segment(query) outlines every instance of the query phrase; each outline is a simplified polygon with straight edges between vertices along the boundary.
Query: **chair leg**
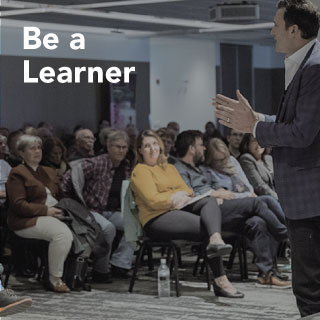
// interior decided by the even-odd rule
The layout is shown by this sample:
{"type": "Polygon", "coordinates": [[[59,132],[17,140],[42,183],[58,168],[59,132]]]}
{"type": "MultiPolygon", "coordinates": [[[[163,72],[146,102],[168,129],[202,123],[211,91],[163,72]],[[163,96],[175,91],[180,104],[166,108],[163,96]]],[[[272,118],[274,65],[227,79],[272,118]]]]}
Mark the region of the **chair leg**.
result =
{"type": "Polygon", "coordinates": [[[146,247],[146,244],[144,243],[142,243],[139,249],[137,258],[136,259],[135,265],[132,276],[130,281],[129,290],[127,291],[131,292],[133,291],[133,287],[135,282],[138,269],[143,255],[143,253],[146,247]]]}
{"type": "Polygon", "coordinates": [[[7,288],[8,283],[13,267],[13,263],[12,260],[9,264],[8,268],[5,273],[4,288],[7,288]]]}
{"type": "Polygon", "coordinates": [[[182,248],[178,247],[175,249],[177,250],[178,260],[178,265],[181,269],[182,265],[181,250],[181,249],[182,248]]]}
{"type": "Polygon", "coordinates": [[[243,259],[242,247],[240,245],[238,248],[239,263],[240,269],[241,280],[244,280],[245,276],[244,274],[243,259]]]}
{"type": "Polygon", "coordinates": [[[178,256],[176,248],[176,247],[173,243],[172,248],[174,258],[174,262],[175,276],[175,284],[176,296],[178,297],[180,296],[179,283],[178,266],[178,256]]]}
{"type": "Polygon", "coordinates": [[[152,252],[152,248],[149,246],[147,246],[148,263],[148,267],[149,271],[153,271],[154,269],[153,256],[152,252]]]}
{"type": "Polygon", "coordinates": [[[199,250],[196,262],[195,262],[193,270],[193,276],[196,276],[198,270],[199,262],[200,264],[201,255],[201,251],[199,250]]]}
{"type": "Polygon", "coordinates": [[[211,275],[210,270],[208,264],[207,258],[205,254],[204,256],[204,260],[206,273],[207,287],[207,288],[210,292],[211,288],[211,275]]]}
{"type": "Polygon", "coordinates": [[[242,237],[242,245],[243,257],[244,275],[244,279],[247,280],[248,278],[248,273],[247,258],[246,245],[246,241],[245,237],[242,237]]]}
{"type": "Polygon", "coordinates": [[[230,255],[227,265],[227,269],[232,269],[236,253],[237,253],[237,241],[235,242],[230,255]]]}

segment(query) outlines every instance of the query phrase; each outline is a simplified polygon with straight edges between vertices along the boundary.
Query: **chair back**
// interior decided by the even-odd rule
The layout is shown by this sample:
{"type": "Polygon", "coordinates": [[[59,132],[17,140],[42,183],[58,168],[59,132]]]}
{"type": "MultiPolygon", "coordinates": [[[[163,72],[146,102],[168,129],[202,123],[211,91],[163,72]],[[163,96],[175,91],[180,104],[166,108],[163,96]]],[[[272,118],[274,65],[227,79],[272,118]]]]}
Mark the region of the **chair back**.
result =
{"type": "Polygon", "coordinates": [[[121,210],[124,216],[124,232],[126,240],[133,249],[136,251],[138,243],[140,237],[143,236],[143,230],[138,214],[138,209],[135,202],[133,193],[130,186],[130,180],[123,180],[122,184],[121,193],[121,210]]]}

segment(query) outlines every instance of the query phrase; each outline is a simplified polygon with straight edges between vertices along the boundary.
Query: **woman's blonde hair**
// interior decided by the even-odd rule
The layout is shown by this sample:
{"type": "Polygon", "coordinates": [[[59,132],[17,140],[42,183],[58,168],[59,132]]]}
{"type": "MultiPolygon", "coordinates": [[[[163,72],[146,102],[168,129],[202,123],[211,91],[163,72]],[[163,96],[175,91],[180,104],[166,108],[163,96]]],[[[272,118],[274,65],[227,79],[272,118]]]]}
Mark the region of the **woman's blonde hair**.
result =
{"type": "Polygon", "coordinates": [[[210,139],[207,146],[205,163],[207,167],[215,168],[214,163],[214,154],[215,152],[219,152],[223,153],[228,159],[230,156],[230,152],[227,146],[221,139],[217,138],[213,138],[211,139],[210,139]]]}
{"type": "Polygon", "coordinates": [[[143,157],[139,150],[142,146],[143,140],[145,137],[152,137],[156,139],[160,147],[160,153],[157,162],[158,165],[162,165],[165,163],[167,163],[167,158],[164,153],[164,146],[161,138],[152,130],[143,130],[139,135],[137,139],[136,151],[137,157],[137,163],[144,163],[143,157]]]}

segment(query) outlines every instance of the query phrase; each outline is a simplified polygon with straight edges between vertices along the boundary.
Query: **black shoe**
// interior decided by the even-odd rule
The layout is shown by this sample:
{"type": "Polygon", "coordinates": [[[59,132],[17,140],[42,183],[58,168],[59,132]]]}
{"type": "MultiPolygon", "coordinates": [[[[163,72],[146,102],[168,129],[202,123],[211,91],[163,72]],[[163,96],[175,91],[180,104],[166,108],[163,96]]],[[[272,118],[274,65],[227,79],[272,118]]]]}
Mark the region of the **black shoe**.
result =
{"type": "Polygon", "coordinates": [[[107,284],[112,283],[111,276],[110,278],[110,273],[101,273],[93,270],[92,273],[92,282],[97,283],[103,283],[107,284]]]}
{"type": "Polygon", "coordinates": [[[6,316],[15,314],[24,311],[31,306],[33,300],[29,297],[17,297],[13,291],[9,289],[4,290],[0,291],[0,318],[6,316]]]}
{"type": "Polygon", "coordinates": [[[125,269],[120,267],[118,267],[111,265],[111,273],[113,278],[124,279],[128,279],[131,277],[128,275],[129,269],[125,269]]]}
{"type": "Polygon", "coordinates": [[[209,259],[212,258],[220,256],[224,256],[230,254],[232,250],[232,245],[228,244],[208,244],[207,248],[206,249],[207,256],[209,259]]]}
{"type": "Polygon", "coordinates": [[[231,293],[218,286],[215,282],[213,282],[213,286],[215,295],[220,297],[231,298],[244,298],[245,295],[237,290],[236,293],[231,293]]]}

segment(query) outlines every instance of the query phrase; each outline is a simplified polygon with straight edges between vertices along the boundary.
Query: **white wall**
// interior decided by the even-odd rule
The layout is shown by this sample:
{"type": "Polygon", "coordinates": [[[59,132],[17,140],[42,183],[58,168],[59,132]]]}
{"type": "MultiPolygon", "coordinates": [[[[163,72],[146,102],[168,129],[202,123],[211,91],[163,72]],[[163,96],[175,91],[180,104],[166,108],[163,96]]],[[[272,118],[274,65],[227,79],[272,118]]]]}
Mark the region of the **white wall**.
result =
{"type": "Polygon", "coordinates": [[[181,126],[181,130],[192,129],[196,129],[203,130],[206,122],[214,120],[214,113],[211,101],[216,92],[215,51],[215,41],[204,40],[175,38],[154,38],[150,40],[150,68],[151,116],[150,114],[151,126],[155,129],[164,126],[170,121],[177,121],[181,126]]]}

